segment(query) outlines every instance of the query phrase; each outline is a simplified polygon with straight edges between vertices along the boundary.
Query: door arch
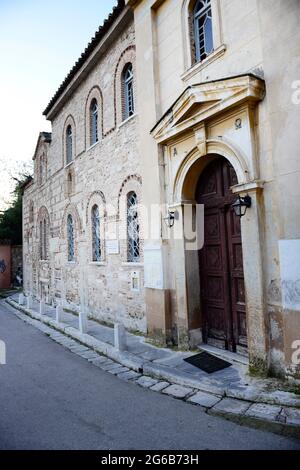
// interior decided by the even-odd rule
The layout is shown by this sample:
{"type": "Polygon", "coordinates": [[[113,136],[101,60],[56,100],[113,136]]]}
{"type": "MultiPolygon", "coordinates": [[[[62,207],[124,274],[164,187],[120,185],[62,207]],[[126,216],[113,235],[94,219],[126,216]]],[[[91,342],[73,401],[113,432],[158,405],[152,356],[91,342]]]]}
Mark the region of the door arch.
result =
{"type": "Polygon", "coordinates": [[[203,323],[202,328],[204,342],[235,352],[247,353],[247,333],[243,260],[243,255],[240,219],[235,215],[231,205],[235,198],[230,188],[238,183],[236,172],[230,163],[223,157],[218,157],[210,162],[203,171],[198,181],[196,192],[196,202],[204,205],[204,231],[205,237],[204,246],[199,252],[199,260],[202,315],[203,323]]]}

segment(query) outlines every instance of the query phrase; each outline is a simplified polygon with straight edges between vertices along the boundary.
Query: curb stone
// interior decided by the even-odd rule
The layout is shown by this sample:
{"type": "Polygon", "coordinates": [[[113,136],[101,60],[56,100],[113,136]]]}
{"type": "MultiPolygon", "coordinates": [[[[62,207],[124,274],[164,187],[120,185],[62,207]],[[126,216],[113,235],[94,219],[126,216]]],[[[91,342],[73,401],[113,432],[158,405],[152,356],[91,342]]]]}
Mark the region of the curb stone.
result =
{"type": "Polygon", "coordinates": [[[122,379],[126,381],[129,381],[133,379],[137,379],[142,376],[136,372],[128,370],[130,371],[127,372],[123,372],[118,374],[117,376],[122,379]]]}
{"type": "Polygon", "coordinates": [[[150,388],[153,391],[160,392],[169,386],[171,384],[168,382],[160,382],[162,381],[159,382],[155,385],[150,388]]]}
{"type": "Polygon", "coordinates": [[[296,396],[288,395],[289,402],[297,408],[293,408],[289,404],[284,406],[277,403],[286,392],[274,392],[265,397],[255,393],[239,391],[213,386],[202,382],[201,384],[184,372],[174,373],[165,366],[154,364],[146,360],[142,360],[128,352],[120,352],[113,347],[86,334],[82,334],[74,328],[61,323],[57,323],[51,319],[26,308],[7,298],[5,302],[15,309],[14,314],[20,319],[41,331],[54,341],[97,367],[114,375],[123,380],[136,383],[151,390],[183,400],[190,404],[197,405],[208,414],[221,417],[239,424],[277,433],[289,437],[300,439],[300,403],[296,396]],[[257,403],[260,398],[268,399],[269,403],[257,403]]]}
{"type": "Polygon", "coordinates": [[[128,372],[129,370],[129,369],[125,367],[119,366],[120,367],[113,368],[107,371],[108,372],[113,375],[117,375],[123,372],[128,372]]]}
{"type": "Polygon", "coordinates": [[[221,397],[218,397],[214,395],[205,393],[203,392],[199,392],[189,398],[188,401],[189,402],[193,404],[201,406],[204,408],[211,408],[219,402],[221,401],[221,397]]]}
{"type": "Polygon", "coordinates": [[[279,417],[281,413],[283,407],[271,405],[259,403],[254,403],[256,404],[252,404],[245,414],[248,416],[256,418],[261,418],[265,420],[277,422],[279,421],[279,417]]]}
{"type": "Polygon", "coordinates": [[[194,391],[193,389],[172,384],[168,387],[164,389],[162,393],[165,394],[169,395],[175,398],[184,399],[188,397],[189,396],[191,396],[194,391]]]}
{"type": "Polygon", "coordinates": [[[144,375],[137,379],[136,382],[137,384],[145,388],[150,388],[156,385],[158,382],[157,380],[150,378],[152,377],[144,376],[144,375]]]}

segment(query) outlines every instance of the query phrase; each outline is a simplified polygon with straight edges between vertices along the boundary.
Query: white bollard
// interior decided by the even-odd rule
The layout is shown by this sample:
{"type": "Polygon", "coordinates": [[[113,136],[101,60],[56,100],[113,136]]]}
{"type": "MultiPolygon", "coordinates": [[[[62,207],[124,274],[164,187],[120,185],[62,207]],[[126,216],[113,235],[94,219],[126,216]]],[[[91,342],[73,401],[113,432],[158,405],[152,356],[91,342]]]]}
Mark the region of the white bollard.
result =
{"type": "Polygon", "coordinates": [[[63,310],[61,305],[57,305],[56,308],[56,322],[59,323],[62,321],[62,316],[63,310]]]}
{"type": "Polygon", "coordinates": [[[19,299],[18,301],[19,305],[22,305],[20,306],[24,305],[24,297],[23,293],[21,293],[19,295],[19,299]]]}
{"type": "Polygon", "coordinates": [[[0,340],[0,365],[6,365],[6,345],[4,341],[0,340]]]}
{"type": "Polygon", "coordinates": [[[124,351],[127,349],[126,332],[124,326],[120,324],[115,324],[114,327],[114,342],[115,348],[119,350],[120,351],[124,351]]]}
{"type": "Polygon", "coordinates": [[[79,329],[80,333],[84,334],[87,333],[88,326],[87,323],[87,316],[85,312],[81,309],[80,308],[79,315],[79,329]]]}
{"type": "Polygon", "coordinates": [[[39,311],[40,315],[44,315],[45,313],[45,303],[42,299],[40,302],[39,311]]]}
{"type": "Polygon", "coordinates": [[[32,309],[33,304],[32,297],[30,294],[27,298],[27,309],[32,309]]]}

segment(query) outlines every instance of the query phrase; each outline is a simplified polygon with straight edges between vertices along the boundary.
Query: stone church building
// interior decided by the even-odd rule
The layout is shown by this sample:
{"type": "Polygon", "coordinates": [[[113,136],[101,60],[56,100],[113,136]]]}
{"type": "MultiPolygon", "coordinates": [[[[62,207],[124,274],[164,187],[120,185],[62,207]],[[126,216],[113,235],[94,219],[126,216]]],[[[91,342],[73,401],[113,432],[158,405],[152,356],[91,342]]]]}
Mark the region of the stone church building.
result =
{"type": "Polygon", "coordinates": [[[162,344],[174,344],[184,349],[207,345],[248,356],[251,370],[300,379],[300,153],[300,28],[300,2],[296,0],[119,0],[112,13],[99,29],[44,111],[52,126],[52,133],[40,132],[34,155],[34,177],[24,190],[24,292],[75,312],[83,311],[90,317],[109,323],[121,322],[128,329],[148,334],[162,344]]]}

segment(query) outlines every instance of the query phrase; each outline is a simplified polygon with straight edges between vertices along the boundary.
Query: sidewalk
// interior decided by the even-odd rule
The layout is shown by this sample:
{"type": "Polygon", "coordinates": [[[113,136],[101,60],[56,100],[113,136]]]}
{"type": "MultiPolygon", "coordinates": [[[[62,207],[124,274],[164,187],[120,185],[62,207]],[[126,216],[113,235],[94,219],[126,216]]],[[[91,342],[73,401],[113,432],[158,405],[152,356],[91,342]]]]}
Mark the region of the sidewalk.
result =
{"type": "MultiPolygon", "coordinates": [[[[300,395],[278,390],[280,383],[274,380],[249,377],[247,364],[232,361],[232,366],[224,370],[209,374],[185,362],[184,359],[197,353],[173,351],[169,349],[156,347],[146,342],[146,338],[126,332],[127,346],[127,351],[119,351],[114,346],[114,329],[88,319],[88,334],[81,334],[78,329],[78,317],[71,313],[64,311],[62,315],[62,323],[55,322],[55,308],[46,305],[44,315],[39,315],[39,303],[35,300],[30,310],[18,304],[18,294],[5,300],[12,306],[27,315],[20,315],[25,322],[30,317],[48,326],[41,329],[62,345],[73,350],[105,370],[112,373],[126,380],[134,381],[140,385],[190,402],[206,409],[208,413],[218,415],[242,424],[261,428],[281,434],[300,438],[300,395]],[[75,348],[71,339],[75,340],[85,346],[80,354],[80,347],[75,348]],[[110,359],[104,360],[103,355],[110,359]],[[72,342],[73,348],[69,346],[72,342]]],[[[229,358],[234,360],[234,355],[229,353],[229,358]]],[[[36,326],[38,322],[30,322],[36,326]]]]}

